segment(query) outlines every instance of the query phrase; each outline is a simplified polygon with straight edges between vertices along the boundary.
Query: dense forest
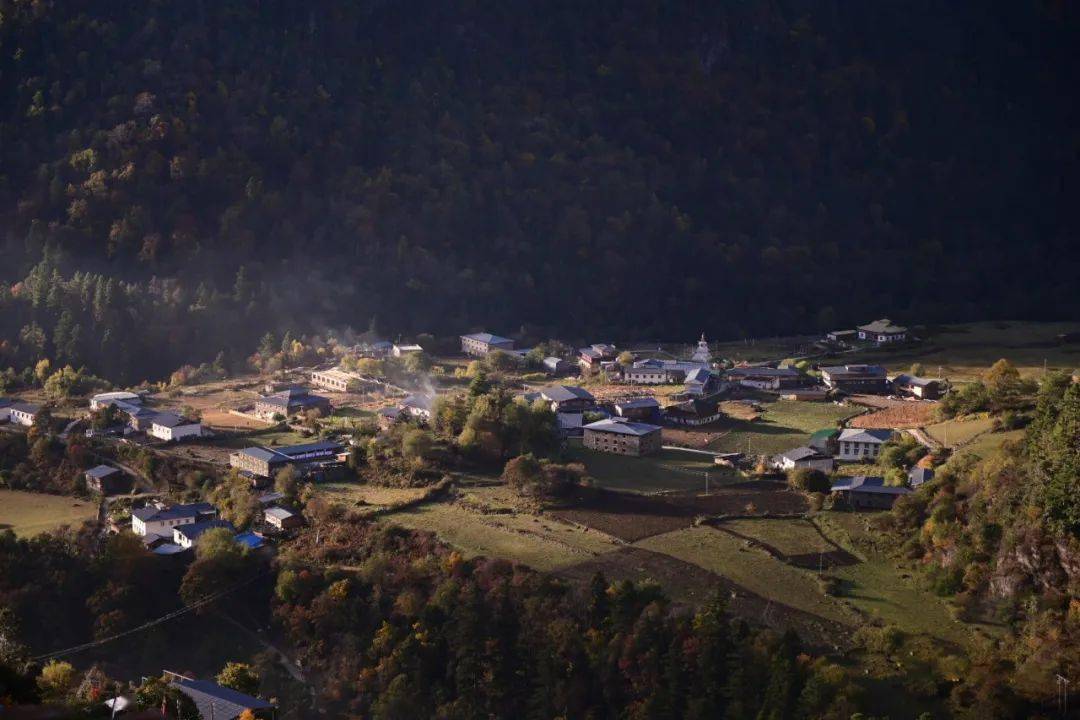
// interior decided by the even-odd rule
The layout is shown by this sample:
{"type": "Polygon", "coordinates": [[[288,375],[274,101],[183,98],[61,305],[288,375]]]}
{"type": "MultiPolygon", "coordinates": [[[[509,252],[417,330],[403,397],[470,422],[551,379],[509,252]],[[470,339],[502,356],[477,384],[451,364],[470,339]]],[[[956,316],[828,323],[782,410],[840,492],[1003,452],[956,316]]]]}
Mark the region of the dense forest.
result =
{"type": "Polygon", "coordinates": [[[82,344],[87,359],[123,355],[145,359],[136,377],[166,354],[186,354],[170,364],[210,361],[228,345],[249,353],[265,329],[367,328],[373,317],[390,332],[448,334],[482,325],[509,334],[525,327],[565,336],[686,337],[706,328],[715,338],[821,329],[882,314],[909,321],[1076,315],[1077,211],[1077,15],[1061,2],[887,2],[856,6],[827,1],[700,2],[404,2],[184,2],[1,1],[0,9],[0,295],[7,342],[39,329],[52,357],[82,344]],[[68,299],[41,297],[43,284],[64,283],[68,299]]]}

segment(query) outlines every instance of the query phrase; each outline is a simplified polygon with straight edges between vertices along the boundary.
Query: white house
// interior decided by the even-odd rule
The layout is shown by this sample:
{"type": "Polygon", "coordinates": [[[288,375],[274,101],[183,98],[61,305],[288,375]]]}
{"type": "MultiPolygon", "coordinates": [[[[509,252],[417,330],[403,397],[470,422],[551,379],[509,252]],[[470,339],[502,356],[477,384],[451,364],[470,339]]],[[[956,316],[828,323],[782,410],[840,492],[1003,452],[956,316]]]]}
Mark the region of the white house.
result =
{"type": "Polygon", "coordinates": [[[423,352],[423,348],[419,345],[415,344],[404,344],[402,345],[394,344],[392,348],[392,356],[399,358],[409,354],[419,353],[423,352]]]}
{"type": "Polygon", "coordinates": [[[892,430],[884,429],[867,429],[847,428],[842,431],[837,440],[839,449],[837,456],[839,460],[850,461],[876,460],[883,444],[892,438],[892,430]]]}
{"type": "Polygon", "coordinates": [[[198,437],[202,435],[203,429],[200,422],[183,418],[173,413],[164,412],[156,414],[151,423],[149,434],[152,436],[168,442],[180,440],[187,437],[198,437]]]}
{"type": "Polygon", "coordinates": [[[430,395],[419,393],[420,394],[411,395],[402,400],[399,406],[399,410],[414,419],[425,422],[431,420],[435,397],[430,395]]]}
{"type": "Polygon", "coordinates": [[[859,340],[874,342],[881,345],[906,341],[907,336],[907,328],[893,324],[889,319],[883,318],[857,328],[859,340]]]}
{"type": "Polygon", "coordinates": [[[27,427],[32,426],[35,418],[41,409],[39,405],[19,402],[21,403],[12,403],[8,409],[9,413],[9,419],[11,423],[27,427]]]}
{"type": "Polygon", "coordinates": [[[152,505],[136,509],[132,513],[132,531],[139,536],[145,536],[153,534],[171,536],[175,527],[192,524],[201,521],[215,518],[217,514],[216,508],[210,503],[203,502],[199,503],[176,505],[167,507],[152,505]]]}
{"type": "Polygon", "coordinates": [[[97,394],[92,397],[89,404],[91,410],[99,410],[118,403],[124,403],[132,405],[136,405],[140,404],[142,400],[141,396],[135,393],[123,391],[116,391],[97,394]]]}
{"type": "Polygon", "coordinates": [[[312,376],[312,383],[321,388],[328,390],[340,392],[344,392],[348,391],[350,387],[359,383],[362,378],[358,374],[337,368],[329,368],[331,369],[313,371],[312,376]]]}
{"type": "Polygon", "coordinates": [[[173,542],[177,545],[186,549],[195,545],[199,539],[206,531],[217,528],[227,528],[230,532],[235,532],[235,528],[230,522],[217,519],[211,519],[183,525],[173,528],[173,542]]]}
{"type": "Polygon", "coordinates": [[[808,468],[818,470],[827,473],[833,471],[834,461],[832,457],[813,448],[807,447],[798,447],[774,457],[773,462],[775,468],[782,470],[792,470],[798,468],[808,468]]]}

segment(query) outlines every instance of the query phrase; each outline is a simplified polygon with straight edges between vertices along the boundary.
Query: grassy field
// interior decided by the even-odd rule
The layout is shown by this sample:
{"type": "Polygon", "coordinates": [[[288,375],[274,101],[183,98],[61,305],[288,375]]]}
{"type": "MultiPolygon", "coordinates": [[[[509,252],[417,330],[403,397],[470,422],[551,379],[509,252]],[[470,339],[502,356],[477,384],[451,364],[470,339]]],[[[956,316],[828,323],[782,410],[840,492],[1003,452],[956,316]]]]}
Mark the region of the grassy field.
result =
{"type": "Polygon", "coordinates": [[[326,497],[331,501],[350,507],[362,506],[383,507],[414,500],[424,495],[426,488],[390,488],[356,483],[337,482],[333,483],[321,483],[316,486],[318,492],[326,497]]]}
{"type": "Polygon", "coordinates": [[[459,503],[438,502],[386,516],[381,520],[409,528],[435,532],[444,541],[458,549],[467,557],[483,556],[521,562],[539,570],[552,571],[594,558],[619,547],[618,543],[603,534],[584,530],[549,517],[526,514],[477,512],[459,503]]]}
{"type": "Polygon", "coordinates": [[[972,441],[977,437],[990,431],[993,425],[993,419],[985,416],[974,416],[972,417],[958,418],[926,426],[925,430],[933,439],[950,448],[956,448],[972,441]]]}
{"type": "Polygon", "coordinates": [[[985,322],[969,324],[940,326],[927,329],[922,343],[908,347],[858,354],[858,361],[879,362],[892,371],[906,371],[915,362],[922,363],[928,375],[937,375],[939,366],[941,375],[951,380],[969,380],[977,378],[998,359],[1006,358],[1015,364],[1025,376],[1040,376],[1046,363],[1047,368],[1069,370],[1080,366],[1080,344],[1058,345],[1055,339],[1059,333],[1080,332],[1080,323],[985,322]]]}
{"type": "Polygon", "coordinates": [[[778,401],[770,403],[762,403],[762,413],[760,419],[752,421],[732,418],[728,418],[722,427],[729,431],[710,445],[710,449],[725,452],[748,452],[752,454],[775,454],[806,443],[812,433],[820,429],[834,427],[842,420],[858,414],[862,409],[852,406],[839,406],[832,403],[821,403],[790,401],[778,401]]]}
{"type": "Polygon", "coordinates": [[[647,493],[704,489],[704,473],[708,471],[710,483],[717,484],[734,481],[737,477],[734,471],[716,466],[710,456],[676,450],[666,450],[652,456],[638,458],[594,451],[575,445],[569,449],[569,460],[583,463],[598,487],[614,490],[647,493]]]}
{"type": "Polygon", "coordinates": [[[9,490],[0,490],[0,530],[11,529],[20,537],[29,537],[65,525],[76,525],[97,515],[97,507],[94,503],[76,498],[9,490]]]}
{"type": "Polygon", "coordinates": [[[792,556],[812,554],[819,551],[826,552],[832,548],[828,542],[823,539],[810,523],[804,520],[750,519],[735,519],[724,521],[723,527],[743,535],[754,538],[769,545],[785,555],[792,556]]]}
{"type": "Polygon", "coordinates": [[[745,542],[711,527],[701,526],[655,536],[639,541],[636,546],[677,558],[723,576],[764,597],[829,620],[852,626],[858,626],[859,617],[839,601],[824,594],[813,574],[776,560],[760,548],[748,547],[745,542]]]}
{"type": "Polygon", "coordinates": [[[868,548],[868,544],[877,540],[866,526],[867,519],[873,514],[841,512],[820,514],[815,520],[828,537],[849,552],[859,558],[860,562],[829,570],[829,574],[840,579],[844,585],[845,597],[861,610],[911,634],[922,634],[963,645],[971,641],[972,635],[966,626],[952,618],[945,604],[928,590],[920,588],[913,577],[904,570],[896,568],[893,562],[868,548]]]}
{"type": "Polygon", "coordinates": [[[988,432],[978,436],[961,448],[957,453],[957,457],[967,454],[973,454],[985,459],[999,451],[1006,442],[1015,442],[1021,440],[1025,433],[1023,429],[1003,432],[988,432]]]}

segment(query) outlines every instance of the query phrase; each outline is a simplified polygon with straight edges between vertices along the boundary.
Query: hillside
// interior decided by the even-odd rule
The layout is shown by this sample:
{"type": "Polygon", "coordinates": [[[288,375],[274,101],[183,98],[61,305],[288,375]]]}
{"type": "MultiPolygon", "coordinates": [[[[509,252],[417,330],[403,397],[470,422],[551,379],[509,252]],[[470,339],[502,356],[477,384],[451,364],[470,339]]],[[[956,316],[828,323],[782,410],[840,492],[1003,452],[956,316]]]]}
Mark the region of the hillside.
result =
{"type": "MultiPolygon", "coordinates": [[[[128,301],[108,338],[122,352],[133,327],[165,324],[157,344],[226,339],[253,343],[268,327],[366,327],[371,319],[402,332],[451,332],[480,324],[512,331],[525,324],[571,335],[687,336],[701,331],[702,317],[688,308],[725,308],[708,330],[717,338],[819,329],[881,314],[927,322],[1005,317],[1049,319],[1077,314],[1076,206],[1067,197],[1077,181],[1075,14],[1054,3],[876,3],[865,8],[796,0],[747,3],[514,1],[490,5],[433,2],[95,2],[0,2],[0,248],[5,259],[0,281],[21,282],[49,248],[60,277],[77,270],[113,281],[128,301]]],[[[51,335],[60,313],[27,312],[51,335]]],[[[106,325],[71,319],[99,339],[106,325]]]]}

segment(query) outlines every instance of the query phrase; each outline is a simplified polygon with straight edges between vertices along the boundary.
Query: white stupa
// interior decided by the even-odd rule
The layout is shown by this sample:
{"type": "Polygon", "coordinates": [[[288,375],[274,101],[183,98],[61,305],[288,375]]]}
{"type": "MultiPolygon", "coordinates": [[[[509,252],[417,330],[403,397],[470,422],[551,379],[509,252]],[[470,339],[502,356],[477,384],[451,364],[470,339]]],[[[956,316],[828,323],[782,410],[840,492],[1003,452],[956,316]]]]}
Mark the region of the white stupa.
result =
{"type": "Polygon", "coordinates": [[[708,343],[706,339],[703,332],[692,357],[692,362],[699,363],[706,367],[710,366],[712,358],[708,343]]]}

